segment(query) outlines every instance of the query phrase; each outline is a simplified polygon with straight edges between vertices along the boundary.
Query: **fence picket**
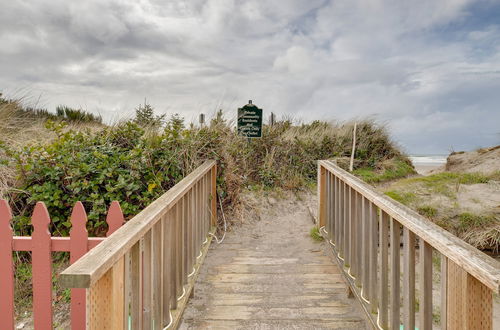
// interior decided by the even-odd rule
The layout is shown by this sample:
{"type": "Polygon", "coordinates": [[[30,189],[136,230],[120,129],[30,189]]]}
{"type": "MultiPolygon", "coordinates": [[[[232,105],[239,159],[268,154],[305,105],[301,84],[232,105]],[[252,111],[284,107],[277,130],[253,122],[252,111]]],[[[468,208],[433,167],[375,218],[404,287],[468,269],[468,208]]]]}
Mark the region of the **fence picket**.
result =
{"type": "Polygon", "coordinates": [[[106,221],[108,225],[108,230],[105,236],[109,236],[122,226],[125,222],[122,210],[118,201],[113,201],[110,206],[106,219],[106,221]]]}
{"type": "Polygon", "coordinates": [[[32,222],[34,230],[32,234],[32,274],[33,286],[33,309],[34,327],[37,329],[52,329],[52,277],[51,242],[51,237],[48,228],[50,221],[49,215],[44,202],[38,202],[35,207],[32,217],[32,222]]]}
{"type": "MultiPolygon", "coordinates": [[[[34,229],[31,237],[15,236],[10,225],[12,217],[11,210],[6,200],[0,200],[0,269],[12,271],[5,271],[0,278],[0,290],[2,294],[0,300],[0,310],[9,316],[0,318],[0,328],[10,329],[14,327],[14,271],[12,259],[12,251],[32,251],[33,312],[34,324],[35,329],[49,329],[53,328],[52,319],[52,264],[51,251],[70,252],[70,264],[74,263],[92,248],[101,242],[104,238],[95,238],[89,239],[86,228],[87,216],[82,203],[78,202],[74,205],[70,219],[71,227],[69,237],[52,237],[48,229],[51,222],[45,203],[37,202],[31,218],[32,225],[34,229]]],[[[87,298],[85,289],[71,289],[71,329],[85,329],[87,320],[87,298]]],[[[113,202],[108,212],[107,221],[109,226],[108,235],[120,227],[125,221],[118,202],[113,202]]],[[[124,287],[122,283],[119,289],[124,287]]]]}
{"type": "MultiPolygon", "coordinates": [[[[70,219],[72,226],[70,232],[70,263],[72,264],[75,262],[88,251],[88,233],[86,229],[87,216],[82,203],[81,202],[77,202],[74,207],[70,219]]],[[[85,329],[86,323],[86,289],[71,289],[71,328],[74,330],[81,329],[85,329]]]]}
{"type": "Polygon", "coordinates": [[[0,296],[0,311],[2,311],[2,320],[0,323],[1,328],[10,329],[14,329],[14,271],[12,257],[13,231],[10,225],[12,214],[8,203],[4,200],[0,200],[0,269],[2,269],[2,274],[0,277],[0,292],[2,293],[0,296]]]}

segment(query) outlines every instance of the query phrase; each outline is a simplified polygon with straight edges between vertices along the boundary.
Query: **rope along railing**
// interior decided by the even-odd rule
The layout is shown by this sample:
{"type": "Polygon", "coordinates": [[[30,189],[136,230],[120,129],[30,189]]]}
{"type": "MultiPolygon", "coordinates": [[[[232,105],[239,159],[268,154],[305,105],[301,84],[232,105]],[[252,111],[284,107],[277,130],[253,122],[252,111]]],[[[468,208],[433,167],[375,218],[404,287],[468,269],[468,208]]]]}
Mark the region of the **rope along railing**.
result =
{"type": "Polygon", "coordinates": [[[212,238],[213,227],[216,223],[216,161],[207,161],[124,225],[105,240],[64,271],[60,278],[63,285],[69,288],[87,288],[87,329],[153,329],[176,328],[189,297],[192,293],[195,280],[212,238]]]}
{"type": "Polygon", "coordinates": [[[433,325],[439,325],[441,329],[492,329],[492,294],[500,292],[500,263],[446,231],[407,207],[379,193],[359,179],[339,167],[333,161],[318,161],[319,223],[322,234],[331,244],[337,261],[352,292],[360,301],[365,312],[374,327],[382,329],[399,329],[402,323],[406,329],[432,329],[433,325]],[[436,286],[436,277],[440,279],[436,286]]]}

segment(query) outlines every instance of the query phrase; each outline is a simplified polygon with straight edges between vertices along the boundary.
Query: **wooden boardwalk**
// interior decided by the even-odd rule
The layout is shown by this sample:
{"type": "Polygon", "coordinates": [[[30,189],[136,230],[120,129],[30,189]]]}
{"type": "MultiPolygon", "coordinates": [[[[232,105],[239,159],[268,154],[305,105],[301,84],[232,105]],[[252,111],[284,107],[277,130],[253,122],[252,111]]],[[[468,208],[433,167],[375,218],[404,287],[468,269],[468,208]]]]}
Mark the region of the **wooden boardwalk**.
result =
{"type": "MultiPolygon", "coordinates": [[[[434,313],[439,312],[440,329],[493,329],[493,293],[500,294],[500,263],[464,242],[414,211],[382,194],[330,161],[318,161],[318,220],[320,229],[335,245],[314,242],[308,234],[313,225],[308,212],[308,205],[315,209],[316,197],[311,194],[297,198],[285,198],[279,201],[270,197],[250,195],[241,197],[261,219],[233,228],[222,245],[211,244],[210,227],[216,223],[216,161],[207,161],[106,239],[61,273],[59,279],[63,287],[88,289],[86,305],[87,329],[124,329],[130,322],[133,329],[153,329],[173,328],[192,329],[360,329],[381,324],[385,328],[398,329],[402,323],[405,328],[431,329],[435,324],[434,313]],[[440,302],[432,301],[434,287],[440,291],[440,302]],[[347,286],[344,277],[357,300],[347,298],[347,286]],[[433,283],[433,271],[440,272],[440,283],[433,283]],[[433,266],[433,254],[439,255],[440,267],[433,266]],[[333,251],[338,254],[339,269],[333,259],[333,251]]],[[[78,324],[75,329],[84,329],[86,324],[78,324]]]]}
{"type": "Polygon", "coordinates": [[[309,236],[309,231],[313,225],[305,205],[276,206],[281,216],[263,215],[262,220],[236,228],[227,235],[223,243],[219,245],[213,242],[196,283],[194,297],[188,302],[180,329],[345,329],[366,329],[363,314],[356,300],[347,298],[346,287],[339,270],[332,258],[326,243],[315,243],[309,236]]]}

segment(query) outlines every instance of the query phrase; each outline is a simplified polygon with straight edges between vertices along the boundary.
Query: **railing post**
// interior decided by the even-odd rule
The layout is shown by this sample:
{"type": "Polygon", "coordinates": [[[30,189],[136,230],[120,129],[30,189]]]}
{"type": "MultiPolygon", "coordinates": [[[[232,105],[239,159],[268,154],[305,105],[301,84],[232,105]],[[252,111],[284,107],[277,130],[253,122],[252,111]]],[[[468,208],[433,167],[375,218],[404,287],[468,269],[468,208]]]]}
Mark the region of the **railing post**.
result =
{"type": "Polygon", "coordinates": [[[119,261],[100,278],[90,289],[89,297],[90,301],[88,302],[89,308],[89,323],[88,327],[90,330],[111,329],[124,329],[124,308],[123,304],[124,300],[123,280],[124,268],[124,256],[119,261]]]}
{"type": "Polygon", "coordinates": [[[319,207],[318,211],[318,215],[319,223],[318,225],[321,229],[321,227],[325,226],[326,208],[326,169],[318,163],[318,192],[319,200],[318,207],[319,207]]]}
{"type": "Polygon", "coordinates": [[[217,196],[216,185],[217,169],[217,165],[214,165],[211,171],[211,214],[211,225],[213,226],[217,226],[217,196]]]}
{"type": "Polygon", "coordinates": [[[12,216],[10,208],[6,200],[0,200],[0,269],[2,269],[2,273],[0,277],[0,290],[1,294],[0,299],[0,310],[2,313],[0,324],[0,328],[5,329],[14,329],[14,272],[12,258],[13,230],[10,225],[10,223],[12,216]]]}
{"type": "Polygon", "coordinates": [[[460,330],[473,329],[491,330],[493,328],[492,321],[492,291],[474,277],[468,273],[460,266],[448,259],[447,282],[447,328],[460,330]]]}

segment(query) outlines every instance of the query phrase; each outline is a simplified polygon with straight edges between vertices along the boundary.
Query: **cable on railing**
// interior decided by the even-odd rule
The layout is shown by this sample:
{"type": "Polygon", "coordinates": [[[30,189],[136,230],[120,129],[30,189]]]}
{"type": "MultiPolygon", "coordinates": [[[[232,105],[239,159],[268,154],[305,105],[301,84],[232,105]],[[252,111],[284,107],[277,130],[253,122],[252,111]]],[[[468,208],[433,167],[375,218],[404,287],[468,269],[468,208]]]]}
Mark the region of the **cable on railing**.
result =
{"type": "Polygon", "coordinates": [[[184,285],[183,288],[183,292],[180,297],[177,298],[177,301],[180,301],[184,296],[186,292],[184,285]]]}
{"type": "Polygon", "coordinates": [[[215,234],[211,233],[209,233],[210,235],[214,237],[217,243],[217,244],[221,244],[224,240],[226,235],[227,229],[227,224],[221,201],[221,198],[217,191],[217,196],[219,196],[219,203],[222,214],[222,216],[224,224],[224,232],[222,238],[219,240],[215,234]]]}
{"type": "Polygon", "coordinates": [[[191,273],[187,275],[189,276],[187,277],[189,277],[193,276],[196,270],[194,266],[193,265],[193,269],[191,273]]]}
{"type": "Polygon", "coordinates": [[[170,310],[169,312],[170,320],[169,324],[165,327],[164,326],[163,330],[167,329],[172,325],[173,321],[172,314],[170,310]]]}

